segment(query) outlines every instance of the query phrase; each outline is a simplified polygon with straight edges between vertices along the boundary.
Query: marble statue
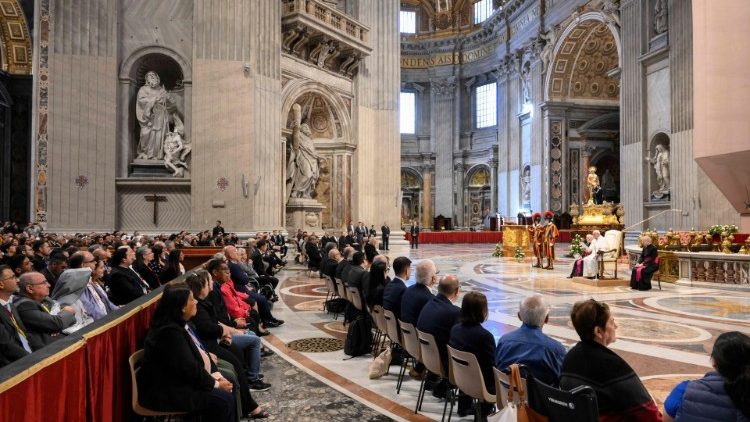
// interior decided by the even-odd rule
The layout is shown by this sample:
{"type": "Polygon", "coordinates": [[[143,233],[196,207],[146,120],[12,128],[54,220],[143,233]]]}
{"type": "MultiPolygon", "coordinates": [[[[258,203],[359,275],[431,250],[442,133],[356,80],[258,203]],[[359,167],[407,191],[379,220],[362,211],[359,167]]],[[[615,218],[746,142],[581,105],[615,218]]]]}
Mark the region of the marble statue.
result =
{"type": "Polygon", "coordinates": [[[554,48],[558,38],[555,28],[551,28],[550,30],[545,33],[540,33],[539,35],[540,39],[544,41],[544,46],[540,54],[540,58],[542,62],[543,66],[543,70],[546,71],[549,63],[552,58],[554,48]]]}
{"type": "Polygon", "coordinates": [[[522,204],[530,204],[531,185],[530,180],[530,167],[524,167],[521,179],[522,199],[522,204]]]}
{"type": "Polygon", "coordinates": [[[311,132],[307,123],[302,123],[302,117],[301,106],[295,103],[292,107],[294,123],[292,137],[287,165],[287,191],[290,198],[312,198],[312,194],[319,176],[319,157],[317,153],[311,136],[311,132]]]}
{"type": "Polygon", "coordinates": [[[670,190],[669,150],[662,144],[656,144],[653,157],[646,157],[646,161],[652,164],[656,172],[658,189],[651,193],[653,197],[659,199],[669,194],[670,190]]]}
{"type": "MultiPolygon", "coordinates": [[[[169,94],[163,86],[157,73],[149,70],[145,77],[145,84],[139,90],[137,94],[136,111],[136,118],[141,126],[136,159],[149,160],[161,160],[164,156],[164,141],[170,130],[170,122],[173,118],[168,109],[169,94]]],[[[183,126],[180,121],[178,126],[183,126]]]]}
{"type": "Polygon", "coordinates": [[[173,172],[173,176],[178,177],[182,177],[184,170],[188,167],[184,159],[191,153],[191,147],[185,144],[180,134],[175,132],[171,132],[167,134],[164,143],[164,165],[173,172]]]}
{"type": "Polygon", "coordinates": [[[587,205],[594,205],[594,194],[596,189],[600,187],[600,184],[598,176],[596,173],[596,166],[591,166],[588,170],[587,183],[587,187],[589,191],[589,197],[587,205]]]}
{"type": "Polygon", "coordinates": [[[664,33],[668,30],[668,0],[656,0],[654,7],[654,30],[656,35],[664,33]]]}
{"type": "Polygon", "coordinates": [[[521,83],[523,103],[526,104],[531,102],[531,71],[530,64],[531,63],[527,62],[523,64],[521,71],[521,83]]]}

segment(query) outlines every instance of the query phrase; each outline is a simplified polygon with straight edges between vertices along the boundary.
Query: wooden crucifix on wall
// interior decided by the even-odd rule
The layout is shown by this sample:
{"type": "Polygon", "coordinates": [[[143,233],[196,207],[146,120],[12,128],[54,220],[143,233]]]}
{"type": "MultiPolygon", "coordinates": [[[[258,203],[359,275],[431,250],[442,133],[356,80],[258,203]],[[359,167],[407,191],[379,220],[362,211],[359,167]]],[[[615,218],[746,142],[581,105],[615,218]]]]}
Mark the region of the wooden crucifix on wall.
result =
{"type": "Polygon", "coordinates": [[[168,199],[164,196],[160,196],[155,194],[151,195],[148,195],[144,196],[147,202],[153,202],[154,206],[153,215],[153,223],[156,227],[158,220],[158,203],[161,202],[166,202],[167,200],[168,199]]]}

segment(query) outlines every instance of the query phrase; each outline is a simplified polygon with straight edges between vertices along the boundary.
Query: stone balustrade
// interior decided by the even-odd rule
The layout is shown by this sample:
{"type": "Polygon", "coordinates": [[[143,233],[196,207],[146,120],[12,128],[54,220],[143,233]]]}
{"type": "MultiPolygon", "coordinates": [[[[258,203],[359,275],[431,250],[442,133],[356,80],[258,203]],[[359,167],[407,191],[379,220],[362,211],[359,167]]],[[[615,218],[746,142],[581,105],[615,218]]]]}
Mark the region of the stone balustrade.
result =
{"type": "MultiPolygon", "coordinates": [[[[659,250],[660,261],[659,272],[666,276],[662,281],[674,281],[687,284],[694,282],[702,282],[735,285],[750,287],[750,255],[715,252],[711,251],[701,252],[667,251],[659,250]]],[[[641,249],[634,245],[626,247],[632,269],[640,256],[641,249]]]]}
{"type": "Polygon", "coordinates": [[[367,44],[369,28],[342,12],[337,10],[318,0],[284,0],[282,4],[282,22],[300,18],[313,20],[330,28],[335,30],[341,34],[357,40],[363,44],[367,44]]]}
{"type": "Polygon", "coordinates": [[[362,59],[370,54],[372,50],[368,41],[369,28],[346,14],[337,10],[318,0],[282,0],[282,29],[283,33],[282,48],[284,52],[311,63],[320,68],[335,72],[350,78],[354,76],[362,59]]]}

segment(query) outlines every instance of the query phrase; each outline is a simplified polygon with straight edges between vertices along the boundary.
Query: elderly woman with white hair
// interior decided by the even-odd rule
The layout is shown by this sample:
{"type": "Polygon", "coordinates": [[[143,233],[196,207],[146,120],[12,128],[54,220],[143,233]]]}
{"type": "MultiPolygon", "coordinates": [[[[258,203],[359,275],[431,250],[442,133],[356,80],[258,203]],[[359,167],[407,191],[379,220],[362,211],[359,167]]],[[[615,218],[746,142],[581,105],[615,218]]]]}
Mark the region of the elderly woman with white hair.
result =
{"type": "Polygon", "coordinates": [[[643,246],[641,254],[637,264],[632,270],[630,285],[631,289],[642,290],[649,290],[652,288],[651,279],[654,273],[659,270],[658,257],[658,250],[652,243],[651,237],[645,235],[641,237],[641,242],[643,246]]]}
{"type": "Polygon", "coordinates": [[[548,322],[550,307],[541,295],[534,295],[526,298],[520,304],[518,316],[522,323],[521,327],[501,337],[497,345],[495,360],[495,366],[499,369],[503,370],[513,363],[525,364],[535,378],[549,385],[555,386],[559,383],[560,371],[566,351],[561,343],[544,334],[542,330],[543,325],[548,322]]]}

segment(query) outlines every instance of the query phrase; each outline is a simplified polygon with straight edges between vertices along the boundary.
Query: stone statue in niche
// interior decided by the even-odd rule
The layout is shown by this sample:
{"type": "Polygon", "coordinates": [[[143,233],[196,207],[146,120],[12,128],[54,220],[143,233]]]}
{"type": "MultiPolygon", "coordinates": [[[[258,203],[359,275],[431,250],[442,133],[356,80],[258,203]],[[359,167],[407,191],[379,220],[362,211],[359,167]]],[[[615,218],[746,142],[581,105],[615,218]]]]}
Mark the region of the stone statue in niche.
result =
{"type": "Polygon", "coordinates": [[[658,35],[667,32],[668,28],[668,0],[656,0],[654,6],[654,30],[656,35],[658,35]]]}
{"type": "Polygon", "coordinates": [[[530,181],[530,167],[526,165],[523,169],[521,180],[522,204],[524,206],[530,205],[531,184],[530,181]]]}
{"type": "Polygon", "coordinates": [[[657,199],[662,199],[670,194],[669,151],[665,145],[661,144],[656,144],[652,157],[646,157],[646,161],[653,165],[656,173],[658,189],[654,190],[652,193],[652,198],[657,199]]]}
{"type": "Polygon", "coordinates": [[[589,197],[587,205],[595,205],[595,195],[597,190],[600,189],[600,185],[599,178],[596,172],[596,166],[591,166],[588,170],[587,183],[587,187],[589,191],[589,197]]]}
{"type": "Polygon", "coordinates": [[[539,39],[544,42],[544,46],[540,54],[540,58],[543,66],[543,70],[546,71],[548,64],[552,58],[554,47],[557,42],[558,36],[555,28],[551,28],[550,30],[545,33],[539,33],[539,39]]]}
{"type": "Polygon", "coordinates": [[[287,179],[286,183],[290,198],[312,198],[312,194],[319,176],[319,157],[316,151],[311,135],[311,131],[307,123],[302,123],[302,113],[300,104],[295,104],[292,106],[293,118],[293,127],[292,138],[287,165],[287,179]]]}
{"type": "Polygon", "coordinates": [[[148,71],[145,76],[145,84],[137,92],[136,115],[140,128],[136,159],[143,160],[162,160],[164,156],[165,139],[169,133],[177,133],[182,138],[184,134],[184,124],[176,112],[172,112],[177,106],[175,101],[161,83],[159,75],[153,71],[148,71]]]}
{"type": "Polygon", "coordinates": [[[531,75],[530,62],[525,62],[522,67],[520,76],[521,78],[521,83],[523,103],[526,104],[531,102],[531,75]]]}
{"type": "Polygon", "coordinates": [[[164,165],[173,172],[173,176],[178,177],[182,177],[185,169],[188,167],[185,161],[184,161],[191,151],[191,147],[185,144],[180,134],[175,132],[171,132],[167,134],[164,143],[164,165]]]}

